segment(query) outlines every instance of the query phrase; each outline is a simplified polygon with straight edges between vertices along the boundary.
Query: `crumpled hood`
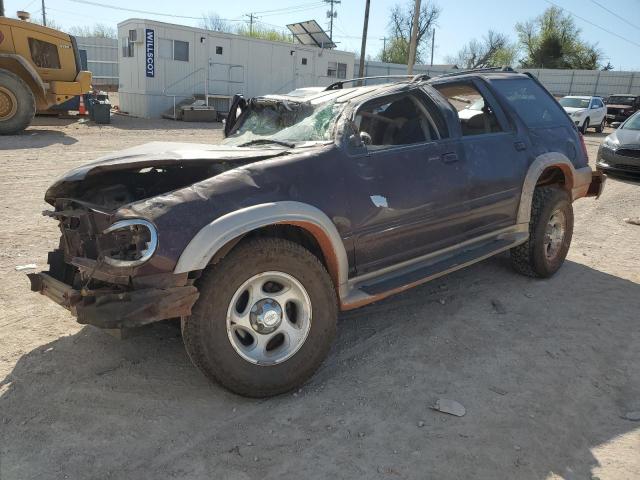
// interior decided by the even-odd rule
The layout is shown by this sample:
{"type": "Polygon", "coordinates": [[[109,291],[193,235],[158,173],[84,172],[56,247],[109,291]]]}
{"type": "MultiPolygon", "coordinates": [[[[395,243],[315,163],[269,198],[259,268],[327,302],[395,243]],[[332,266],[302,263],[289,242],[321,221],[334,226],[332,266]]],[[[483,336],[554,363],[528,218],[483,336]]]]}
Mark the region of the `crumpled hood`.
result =
{"type": "Polygon", "coordinates": [[[89,175],[102,172],[128,169],[132,167],[143,168],[154,166],[174,165],[183,162],[201,162],[208,163],[212,162],[258,160],[279,156],[287,153],[286,148],[282,148],[270,146],[266,148],[246,148],[223,145],[218,145],[174,142],[153,142],[115,152],[101,157],[91,162],[71,170],[66,173],[55,182],[53,186],[63,182],[81,181],[89,175]]]}

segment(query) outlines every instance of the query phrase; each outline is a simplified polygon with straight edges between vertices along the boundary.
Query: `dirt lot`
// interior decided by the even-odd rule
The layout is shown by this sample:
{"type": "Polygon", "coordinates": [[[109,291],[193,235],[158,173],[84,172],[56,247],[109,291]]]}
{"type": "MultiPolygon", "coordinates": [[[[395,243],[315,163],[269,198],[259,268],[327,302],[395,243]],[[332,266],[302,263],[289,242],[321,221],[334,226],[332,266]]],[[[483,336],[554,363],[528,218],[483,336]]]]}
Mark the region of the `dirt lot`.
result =
{"type": "MultiPolygon", "coordinates": [[[[47,251],[57,246],[56,222],[41,216],[43,191],[58,175],[105,152],[153,140],[215,142],[221,138],[219,126],[172,123],[115,117],[112,126],[90,126],[69,121],[40,120],[21,136],[0,138],[2,213],[0,217],[0,272],[5,279],[0,289],[0,475],[1,480],[51,479],[148,479],[403,478],[640,479],[640,424],[622,417],[640,408],[640,228],[623,222],[624,217],[640,215],[640,185],[631,181],[610,179],[601,200],[585,199],[577,202],[574,241],[566,264],[553,279],[538,282],[512,272],[505,254],[380,303],[342,316],[336,345],[318,374],[298,393],[260,401],[239,398],[210,383],[189,363],[174,323],[152,325],[135,337],[121,342],[96,329],[77,325],[66,311],[30,291],[26,277],[14,267],[33,262],[44,268],[47,251]],[[455,399],[467,408],[465,417],[449,416],[429,409],[437,398],[455,399]]],[[[589,133],[587,140],[592,160],[603,135],[589,133]]]]}

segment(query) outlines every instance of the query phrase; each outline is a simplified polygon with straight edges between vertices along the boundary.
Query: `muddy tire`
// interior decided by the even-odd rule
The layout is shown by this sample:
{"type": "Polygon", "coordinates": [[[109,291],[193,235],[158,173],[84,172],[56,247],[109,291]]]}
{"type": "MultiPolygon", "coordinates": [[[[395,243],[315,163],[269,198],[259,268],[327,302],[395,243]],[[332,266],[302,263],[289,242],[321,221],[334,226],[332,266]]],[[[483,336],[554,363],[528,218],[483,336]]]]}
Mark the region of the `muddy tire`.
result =
{"type": "Polygon", "coordinates": [[[19,77],[11,72],[4,70],[0,70],[0,135],[9,135],[18,133],[25,129],[31,122],[35,114],[36,105],[34,96],[31,90],[25,82],[19,77]]]}
{"type": "Polygon", "coordinates": [[[281,394],[300,386],[315,372],[327,355],[336,332],[337,302],[333,284],[325,268],[318,258],[296,243],[281,239],[262,238],[243,241],[218,263],[205,271],[198,284],[200,296],[193,309],[192,316],[182,319],[182,330],[185,346],[191,360],[206,376],[238,394],[251,397],[263,397],[281,394]]]}
{"type": "Polygon", "coordinates": [[[510,253],[512,264],[516,271],[531,277],[546,278],[551,276],[562,266],[570,246],[573,230],[573,212],[568,193],[557,186],[537,187],[533,194],[531,216],[529,226],[529,238],[527,242],[511,249],[510,253]]]}

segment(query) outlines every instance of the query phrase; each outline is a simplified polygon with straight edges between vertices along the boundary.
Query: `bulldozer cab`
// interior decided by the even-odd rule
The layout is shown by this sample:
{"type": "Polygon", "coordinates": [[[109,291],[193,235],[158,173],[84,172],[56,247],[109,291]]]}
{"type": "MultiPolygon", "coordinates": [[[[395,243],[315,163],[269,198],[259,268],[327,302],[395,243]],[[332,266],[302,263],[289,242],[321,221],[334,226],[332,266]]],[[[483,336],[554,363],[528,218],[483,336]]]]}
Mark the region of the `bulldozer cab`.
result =
{"type": "Polygon", "coordinates": [[[43,111],[54,105],[62,103],[75,96],[84,94],[90,90],[91,74],[81,70],[81,65],[79,51],[74,37],[60,31],[21,20],[0,17],[0,134],[17,133],[29,124],[36,110],[43,111]]]}

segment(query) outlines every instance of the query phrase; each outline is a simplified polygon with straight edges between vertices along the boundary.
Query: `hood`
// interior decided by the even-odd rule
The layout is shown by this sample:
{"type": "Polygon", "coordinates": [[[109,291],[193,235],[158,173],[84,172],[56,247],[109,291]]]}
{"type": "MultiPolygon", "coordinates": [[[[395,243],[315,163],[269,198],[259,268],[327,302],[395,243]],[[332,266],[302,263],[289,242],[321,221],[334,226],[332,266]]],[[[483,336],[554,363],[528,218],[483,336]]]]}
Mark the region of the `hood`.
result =
{"type": "Polygon", "coordinates": [[[276,146],[244,148],[225,145],[217,145],[169,142],[153,142],[106,155],[92,162],[71,170],[54,182],[45,194],[45,201],[53,205],[56,198],[79,198],[103,205],[114,203],[104,200],[102,192],[117,185],[120,187],[119,196],[129,201],[175,189],[250,163],[289,154],[288,148],[276,146]],[[164,171],[162,175],[143,175],[147,169],[164,171]]]}
{"type": "Polygon", "coordinates": [[[619,128],[612,133],[609,138],[613,140],[617,140],[621,147],[630,147],[634,146],[640,148],[640,130],[624,129],[619,128]]]}
{"type": "Polygon", "coordinates": [[[80,181],[90,175],[107,171],[124,170],[133,167],[140,169],[153,166],[157,167],[180,164],[244,161],[249,160],[259,160],[287,154],[286,148],[269,146],[265,148],[246,148],[222,145],[217,145],[173,142],[152,142],[116,152],[100,157],[94,161],[71,170],[58,179],[57,183],[64,181],[80,181]]]}
{"type": "Polygon", "coordinates": [[[583,112],[587,110],[587,108],[577,107],[563,107],[566,112],[570,114],[572,113],[579,112],[583,112]]]}

